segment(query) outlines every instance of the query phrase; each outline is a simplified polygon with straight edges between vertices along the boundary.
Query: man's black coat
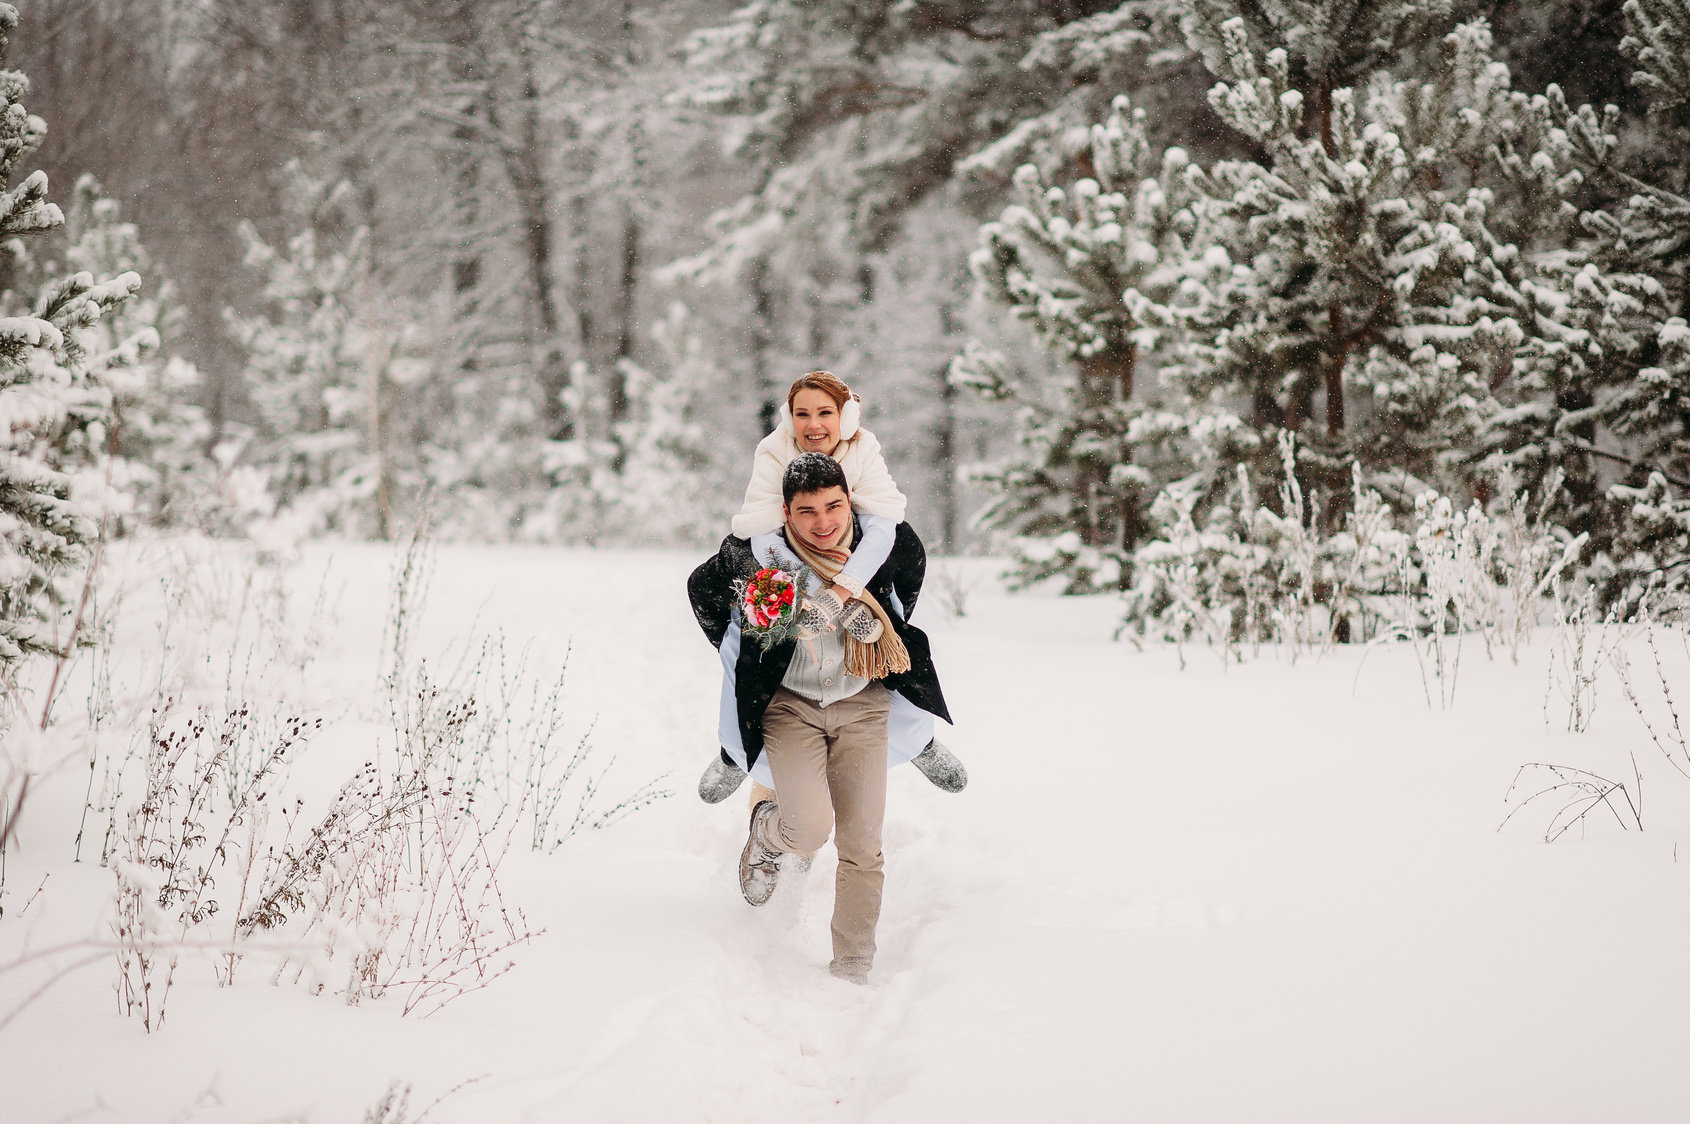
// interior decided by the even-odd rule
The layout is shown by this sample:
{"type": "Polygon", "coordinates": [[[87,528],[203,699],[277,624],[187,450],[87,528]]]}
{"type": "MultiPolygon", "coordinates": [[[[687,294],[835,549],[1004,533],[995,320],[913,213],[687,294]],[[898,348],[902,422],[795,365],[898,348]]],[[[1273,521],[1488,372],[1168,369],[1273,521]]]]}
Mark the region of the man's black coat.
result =
{"type": "MultiPolygon", "coordinates": [[[[868,589],[883,606],[910,654],[911,670],[882,681],[917,706],[949,722],[950,718],[931,657],[929,640],[921,630],[907,623],[919,596],[925,575],[925,549],[908,522],[897,525],[894,546],[887,560],[868,583],[868,589]],[[904,611],[902,619],[891,605],[894,590],[904,611]]],[[[714,647],[721,647],[736,599],[733,583],[750,578],[766,562],[753,557],[748,540],[728,536],[717,553],[693,571],[688,580],[689,597],[698,623],[714,647]]],[[[755,640],[743,639],[736,662],[736,695],[739,725],[749,767],[760,755],[763,745],[762,722],[765,709],[782,683],[797,643],[790,640],[765,650],[755,640]]],[[[862,533],[860,519],[856,524],[857,541],[862,533]]]]}

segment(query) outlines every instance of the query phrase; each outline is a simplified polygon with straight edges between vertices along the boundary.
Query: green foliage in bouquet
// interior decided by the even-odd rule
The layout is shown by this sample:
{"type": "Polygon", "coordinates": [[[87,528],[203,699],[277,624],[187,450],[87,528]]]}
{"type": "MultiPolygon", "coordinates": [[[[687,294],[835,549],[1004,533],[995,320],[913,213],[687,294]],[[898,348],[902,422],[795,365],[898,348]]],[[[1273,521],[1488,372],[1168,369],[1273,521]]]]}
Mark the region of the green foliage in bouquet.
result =
{"type": "Polygon", "coordinates": [[[786,571],[771,548],[767,558],[768,565],[735,586],[742,622],[742,634],[756,639],[764,651],[797,637],[804,602],[802,591],[807,589],[812,570],[806,565],[800,565],[796,575],[786,571]]]}

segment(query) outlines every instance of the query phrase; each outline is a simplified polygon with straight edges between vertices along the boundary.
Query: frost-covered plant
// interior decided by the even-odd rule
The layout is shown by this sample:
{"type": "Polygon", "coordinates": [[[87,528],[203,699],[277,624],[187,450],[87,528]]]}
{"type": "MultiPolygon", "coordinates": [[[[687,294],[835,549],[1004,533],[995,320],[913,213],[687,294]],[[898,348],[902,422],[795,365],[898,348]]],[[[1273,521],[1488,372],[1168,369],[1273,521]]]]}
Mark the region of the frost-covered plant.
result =
{"type": "Polygon", "coordinates": [[[1015,172],[1016,201],[980,230],[981,245],[969,259],[982,297],[1023,321],[1060,366],[1053,380],[1011,370],[1004,358],[973,344],[953,363],[951,379],[986,398],[1015,407],[1019,453],[996,464],[979,466],[972,475],[996,494],[976,522],[1012,534],[1017,577],[1023,584],[1061,574],[1070,593],[1123,587],[1126,557],[1148,530],[1148,507],[1159,489],[1172,479],[1162,468],[1166,447],[1181,429],[1149,399],[1134,398],[1143,355],[1155,349],[1166,314],[1157,304],[1173,299],[1192,253],[1190,243],[1196,223],[1184,174],[1187,158],[1177,147],[1156,157],[1146,136],[1146,112],[1120,96],[1107,120],[1091,127],[1090,173],[1065,188],[1052,184],[1030,163],[1015,172]]]}
{"type": "Polygon", "coordinates": [[[1653,688],[1658,688],[1659,697],[1645,700],[1645,695],[1653,695],[1653,689],[1632,666],[1624,649],[1616,647],[1613,658],[1625,695],[1660,753],[1676,773],[1690,781],[1690,727],[1686,721],[1686,703],[1681,686],[1675,694],[1675,683],[1682,684],[1682,670],[1669,672],[1668,659],[1690,660],[1690,638],[1683,629],[1646,612],[1640,626],[1650,657],[1650,669],[1653,673],[1653,688]],[[1677,651],[1670,656],[1662,651],[1670,639],[1677,651]]]}
{"type": "Polygon", "coordinates": [[[1623,830],[1643,830],[1641,776],[1634,771],[1632,786],[1576,767],[1540,762],[1529,762],[1519,768],[1503,799],[1510,809],[1498,827],[1499,831],[1528,807],[1540,804],[1553,808],[1543,830],[1544,842],[1554,842],[1577,827],[1582,838],[1592,815],[1601,810],[1609,812],[1623,830]]]}
{"type": "MultiPolygon", "coordinates": [[[[532,538],[673,547],[707,545],[719,536],[743,487],[744,456],[729,437],[708,423],[714,405],[734,393],[726,372],[712,359],[693,315],[678,301],[652,329],[656,361],[644,364],[620,360],[620,373],[627,398],[625,415],[608,442],[581,431],[569,440],[547,442],[544,463],[550,486],[537,512],[524,521],[523,533],[532,538]]],[[[572,378],[571,411],[587,413],[580,389],[591,384],[591,373],[583,364],[572,378]]]]}
{"type": "Polygon", "coordinates": [[[606,825],[668,794],[652,783],[617,801],[604,797],[604,774],[584,736],[570,747],[562,741],[562,678],[533,675],[524,652],[512,660],[497,639],[476,645],[443,677],[411,652],[430,571],[426,536],[417,536],[396,561],[381,680],[392,729],[323,804],[293,783],[288,765],[323,722],[294,709],[274,690],[309,665],[311,654],[290,639],[313,629],[264,582],[216,577],[228,568],[195,567],[207,580],[174,584],[162,612],[166,622],[217,619],[206,638],[162,631],[147,735],[126,751],[102,742],[107,780],[89,810],[108,810],[111,820],[103,857],[115,876],[114,938],[123,1004],[156,1030],[183,955],[208,955],[220,984],[232,985],[249,955],[276,962],[272,980],[289,978],[352,1003],[396,993],[401,1014],[425,1014],[498,978],[512,967],[511,949],[535,935],[520,910],[504,893],[499,871],[514,846],[550,851],[578,831],[606,825]]]}
{"type": "MultiPolygon", "coordinates": [[[[175,697],[165,697],[149,719],[142,758],[144,789],[140,801],[128,809],[107,860],[116,880],[115,918],[111,926],[118,945],[119,997],[125,1013],[140,1018],[147,1032],[161,1027],[183,945],[221,912],[219,883],[236,891],[230,914],[239,918],[249,891],[272,804],[264,804],[286,759],[321,726],[321,719],[291,718],[280,738],[264,752],[254,771],[242,778],[231,774],[238,744],[250,729],[251,715],[245,707],[219,715],[206,708],[178,716],[175,697]]],[[[225,957],[226,982],[231,981],[239,949],[232,936],[225,957]]]]}
{"type": "MultiPolygon", "coordinates": [[[[404,996],[402,1014],[434,1009],[467,992],[486,986],[513,966],[508,950],[533,936],[520,910],[504,901],[497,870],[509,850],[522,806],[498,808],[489,814],[474,806],[473,791],[455,785],[446,764],[466,711],[460,705],[442,714],[439,726],[416,728],[417,741],[400,741],[385,768],[369,762],[342,786],[325,815],[307,827],[298,810],[284,816],[284,832],[256,879],[249,907],[235,924],[237,939],[288,928],[287,936],[313,949],[292,966],[295,983],[309,970],[313,991],[330,991],[352,1004],[398,988],[404,996]]],[[[272,980],[279,981],[291,966],[284,960],[272,980]]]]}
{"type": "Polygon", "coordinates": [[[1623,646],[1630,630],[1619,621],[1612,610],[1605,614],[1597,606],[1594,591],[1587,587],[1575,592],[1558,580],[1552,586],[1555,612],[1544,706],[1545,726],[1550,722],[1550,696],[1558,692],[1567,706],[1566,729],[1571,732],[1587,731],[1597,705],[1599,676],[1604,665],[1623,659],[1623,646]]]}
{"type": "Polygon", "coordinates": [[[1204,620],[1210,642],[1250,643],[1280,642],[1292,653],[1327,644],[1355,619],[1358,640],[1372,635],[1394,617],[1389,601],[1394,591],[1393,580],[1410,549],[1409,538],[1394,528],[1390,508],[1354,476],[1355,499],[1342,529],[1329,535],[1322,530],[1321,499],[1305,495],[1295,472],[1296,442],[1286,433],[1279,444],[1287,466],[1278,489],[1278,510],[1257,502],[1247,467],[1237,466],[1234,487],[1224,502],[1210,508],[1200,533],[1195,524],[1196,487],[1167,489],[1154,511],[1169,532],[1145,544],[1134,557],[1135,582],[1126,594],[1125,627],[1171,639],[1190,633],[1183,621],[1204,620]]]}
{"type": "Polygon", "coordinates": [[[967,616],[973,591],[979,583],[978,577],[970,577],[961,563],[953,561],[931,566],[927,574],[932,597],[945,614],[955,620],[967,616]]]}
{"type": "Polygon", "coordinates": [[[1276,508],[1257,502],[1246,467],[1237,466],[1234,488],[1197,523],[1196,488],[1169,487],[1151,510],[1161,533],[1138,550],[1122,628],[1179,642],[1198,636],[1223,649],[1276,641],[1292,656],[1335,641],[1398,637],[1413,641],[1430,682],[1435,679],[1447,704],[1458,669],[1460,636],[1478,632],[1490,653],[1505,646],[1514,655],[1541,613],[1551,583],[1574,564],[1585,541],[1545,521],[1545,502],[1533,510],[1523,495],[1507,495],[1488,512],[1476,505],[1461,510],[1451,499],[1428,490],[1416,497],[1411,512],[1398,515],[1379,493],[1365,486],[1359,465],[1352,470],[1352,493],[1339,529],[1327,532],[1321,514],[1322,497],[1306,495],[1298,483],[1296,442],[1286,433],[1280,441],[1284,467],[1276,508]]]}
{"type": "Polygon", "coordinates": [[[70,268],[105,277],[133,271],[150,278],[149,290],[112,309],[84,334],[91,369],[112,395],[103,448],[96,450],[96,460],[110,462],[98,476],[106,487],[105,503],[118,509],[113,531],[121,532],[135,525],[216,527],[229,504],[208,453],[212,430],[203,410],[192,401],[202,377],[193,365],[167,349],[183,329],[184,313],[171,283],[155,268],[134,224],[122,220],[118,203],[107,197],[92,176],[83,175],[75,185],[66,225],[71,242],[64,255],[70,268]]]}
{"type": "Polygon", "coordinates": [[[651,783],[606,808],[600,798],[604,771],[582,776],[588,752],[584,739],[567,758],[557,748],[562,675],[549,681],[528,674],[525,654],[509,664],[499,641],[484,642],[452,673],[440,679],[410,653],[411,638],[423,606],[430,563],[426,525],[414,533],[395,566],[382,682],[392,728],[392,742],[345,783],[322,817],[308,824],[299,805],[284,815],[283,837],[269,857],[237,932],[243,937],[286,928],[292,939],[311,942],[315,955],[292,966],[296,981],[310,969],[317,990],[331,988],[330,972],[345,980],[333,989],[349,1003],[398,991],[404,1013],[429,1012],[500,977],[513,966],[509,951],[535,936],[520,910],[504,898],[498,871],[526,822],[529,846],[550,851],[581,828],[602,827],[669,793],[651,783]],[[578,793],[573,818],[566,826],[554,818],[569,792],[578,793]]]}
{"type": "MultiPolygon", "coordinates": [[[[0,317],[0,731],[12,721],[18,699],[14,689],[18,666],[27,657],[63,651],[79,584],[98,530],[97,518],[72,495],[75,474],[90,465],[110,409],[110,394],[90,365],[88,333],[107,312],[134,294],[142,282],[133,271],[102,281],[86,271],[55,279],[39,296],[6,293],[0,317]]],[[[40,145],[47,126],[21,104],[30,84],[20,72],[0,69],[0,242],[58,230],[65,222],[60,209],[47,200],[47,177],[37,170],[13,185],[20,163],[40,145]]],[[[5,57],[20,17],[12,4],[0,4],[0,60],[5,57]]]]}

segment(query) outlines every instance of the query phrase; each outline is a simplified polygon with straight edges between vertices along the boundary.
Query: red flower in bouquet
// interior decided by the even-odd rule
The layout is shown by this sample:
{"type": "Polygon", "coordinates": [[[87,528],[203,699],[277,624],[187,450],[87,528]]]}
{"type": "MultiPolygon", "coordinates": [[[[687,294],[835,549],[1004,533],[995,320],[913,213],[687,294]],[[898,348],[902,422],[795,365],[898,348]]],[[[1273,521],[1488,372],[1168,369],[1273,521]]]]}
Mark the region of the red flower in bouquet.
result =
{"type": "Polygon", "coordinates": [[[799,609],[798,589],[808,581],[808,567],[801,567],[796,575],[780,567],[771,553],[770,565],[757,571],[741,584],[740,595],[743,620],[742,631],[755,637],[765,649],[796,635],[799,609]]]}

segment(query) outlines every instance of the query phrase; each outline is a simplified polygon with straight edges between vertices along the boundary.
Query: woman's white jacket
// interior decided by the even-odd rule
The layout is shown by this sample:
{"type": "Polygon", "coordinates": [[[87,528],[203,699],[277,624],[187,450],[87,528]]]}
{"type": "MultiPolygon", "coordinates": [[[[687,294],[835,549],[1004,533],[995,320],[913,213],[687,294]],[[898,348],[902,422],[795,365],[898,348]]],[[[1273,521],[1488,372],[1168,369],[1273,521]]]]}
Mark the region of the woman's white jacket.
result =
{"type": "MultiPolygon", "coordinates": [[[[756,448],[751,477],[740,512],[733,517],[731,527],[734,536],[747,539],[779,529],[784,523],[782,481],[786,466],[801,453],[784,407],[780,426],[761,441],[756,448]]],[[[859,513],[883,516],[895,525],[904,521],[907,502],[887,469],[878,440],[869,430],[860,427],[838,446],[833,455],[844,471],[853,507],[859,513]]]]}

